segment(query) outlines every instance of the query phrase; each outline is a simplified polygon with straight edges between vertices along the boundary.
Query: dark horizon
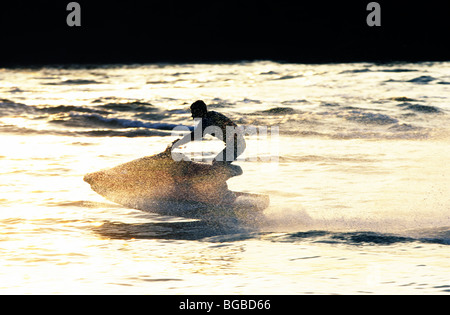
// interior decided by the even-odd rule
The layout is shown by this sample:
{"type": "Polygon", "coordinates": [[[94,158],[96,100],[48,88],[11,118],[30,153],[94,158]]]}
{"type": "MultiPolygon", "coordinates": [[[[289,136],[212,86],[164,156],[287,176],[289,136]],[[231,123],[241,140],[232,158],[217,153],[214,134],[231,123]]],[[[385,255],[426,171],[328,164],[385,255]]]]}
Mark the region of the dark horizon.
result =
{"type": "Polygon", "coordinates": [[[75,64],[113,64],[181,62],[225,62],[261,60],[302,63],[371,62],[383,63],[390,62],[450,61],[450,54],[446,43],[450,28],[447,5],[428,0],[426,4],[403,1],[377,1],[381,7],[381,26],[368,26],[366,20],[368,13],[366,6],[370,1],[354,1],[323,3],[294,4],[286,1],[235,1],[202,3],[202,2],[180,3],[173,1],[138,1],[130,0],[125,3],[98,1],[94,3],[84,0],[75,1],[81,5],[81,26],[69,27],[66,22],[68,1],[49,0],[36,2],[13,2],[2,5],[0,12],[0,26],[2,30],[2,47],[0,53],[0,66],[17,66],[75,64]]]}

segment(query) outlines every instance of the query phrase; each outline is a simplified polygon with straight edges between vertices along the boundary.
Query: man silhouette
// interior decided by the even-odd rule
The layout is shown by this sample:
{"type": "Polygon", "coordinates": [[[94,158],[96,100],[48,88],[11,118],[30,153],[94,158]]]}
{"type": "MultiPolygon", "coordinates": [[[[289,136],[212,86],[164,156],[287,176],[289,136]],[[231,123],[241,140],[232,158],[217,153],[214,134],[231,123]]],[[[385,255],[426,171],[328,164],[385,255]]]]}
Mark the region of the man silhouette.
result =
{"type": "Polygon", "coordinates": [[[202,100],[198,100],[190,106],[193,120],[200,120],[199,124],[193,131],[182,138],[174,142],[172,149],[185,144],[191,141],[200,140],[207,134],[213,135],[225,143],[225,148],[213,159],[213,165],[222,165],[229,166],[245,150],[246,146],[243,134],[236,124],[231,119],[220,113],[213,111],[208,111],[206,105],[202,100]]]}

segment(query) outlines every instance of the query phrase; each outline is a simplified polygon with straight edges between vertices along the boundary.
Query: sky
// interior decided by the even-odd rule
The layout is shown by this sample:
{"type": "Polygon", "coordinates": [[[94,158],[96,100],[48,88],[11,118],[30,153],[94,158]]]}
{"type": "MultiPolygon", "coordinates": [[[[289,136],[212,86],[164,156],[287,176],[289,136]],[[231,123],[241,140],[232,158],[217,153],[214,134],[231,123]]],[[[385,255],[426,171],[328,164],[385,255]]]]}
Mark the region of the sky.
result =
{"type": "Polygon", "coordinates": [[[235,1],[173,1],[169,0],[133,1],[98,1],[79,0],[81,26],[68,26],[66,20],[71,11],[66,9],[70,0],[30,1],[15,0],[0,5],[0,27],[2,34],[0,53],[0,66],[17,65],[75,63],[212,62],[246,60],[268,60],[309,63],[367,61],[376,62],[449,60],[450,53],[446,43],[450,29],[449,2],[432,0],[426,1],[376,1],[380,6],[380,26],[368,26],[367,17],[372,11],[367,9],[368,1],[310,1],[235,1]]]}

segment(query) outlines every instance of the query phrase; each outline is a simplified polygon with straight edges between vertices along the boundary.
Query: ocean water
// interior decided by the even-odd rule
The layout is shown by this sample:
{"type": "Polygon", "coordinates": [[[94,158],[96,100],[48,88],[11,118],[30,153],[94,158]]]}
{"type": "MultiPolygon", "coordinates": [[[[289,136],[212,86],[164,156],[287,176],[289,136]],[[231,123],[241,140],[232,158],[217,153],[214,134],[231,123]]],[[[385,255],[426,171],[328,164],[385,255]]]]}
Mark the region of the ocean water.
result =
{"type": "MultiPolygon", "coordinates": [[[[0,69],[0,294],[450,294],[450,118],[450,62],[377,64],[363,63],[307,65],[260,61],[219,64],[174,64],[82,66],[0,69]],[[96,194],[82,179],[85,174],[159,152],[178,137],[171,130],[177,126],[193,126],[188,106],[197,99],[203,99],[210,108],[225,114],[243,126],[255,126],[261,130],[278,130],[278,134],[247,134],[247,151],[238,163],[245,173],[228,181],[229,189],[270,195],[271,204],[257,219],[228,222],[196,220],[163,216],[117,205],[96,194]]],[[[222,149],[220,142],[208,138],[201,143],[187,145],[184,152],[206,152],[205,159],[222,149]]]]}

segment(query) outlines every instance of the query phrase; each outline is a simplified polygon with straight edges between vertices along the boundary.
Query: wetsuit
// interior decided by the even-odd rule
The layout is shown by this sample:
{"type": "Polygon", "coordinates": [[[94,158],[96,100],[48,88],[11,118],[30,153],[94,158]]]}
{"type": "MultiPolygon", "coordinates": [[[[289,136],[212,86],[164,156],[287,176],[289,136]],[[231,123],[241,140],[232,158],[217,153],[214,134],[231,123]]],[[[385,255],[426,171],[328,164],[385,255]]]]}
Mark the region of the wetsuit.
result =
{"type": "Polygon", "coordinates": [[[220,113],[213,111],[208,111],[201,119],[201,121],[194,131],[184,137],[175,144],[178,146],[182,145],[190,141],[200,140],[204,135],[209,134],[213,135],[224,142],[226,146],[214,159],[212,163],[225,163],[229,164],[236,160],[239,155],[245,150],[246,146],[242,131],[231,119],[220,113]],[[202,129],[200,135],[198,128],[202,129]]]}

